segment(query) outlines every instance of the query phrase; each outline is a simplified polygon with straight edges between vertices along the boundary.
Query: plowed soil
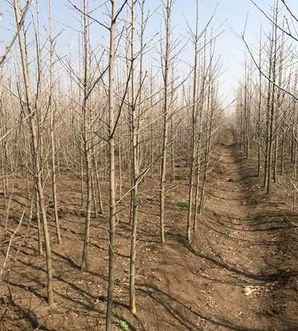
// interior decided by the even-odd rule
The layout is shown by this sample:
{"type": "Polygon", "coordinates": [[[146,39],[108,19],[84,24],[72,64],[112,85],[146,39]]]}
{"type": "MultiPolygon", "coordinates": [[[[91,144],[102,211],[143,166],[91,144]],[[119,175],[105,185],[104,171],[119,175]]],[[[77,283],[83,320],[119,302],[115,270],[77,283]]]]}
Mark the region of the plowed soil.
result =
{"type": "MultiPolygon", "coordinates": [[[[123,201],[119,209],[117,233],[115,308],[115,330],[174,330],[262,330],[266,331],[283,330],[298,330],[298,214],[292,208],[289,193],[283,185],[275,184],[271,196],[266,196],[261,188],[261,179],[256,176],[256,165],[254,161],[244,160],[237,146],[233,141],[231,131],[226,131],[221,144],[217,145],[212,154],[212,170],[209,174],[206,207],[203,214],[199,215],[197,231],[191,246],[185,240],[186,231],[187,168],[183,166],[178,167],[176,183],[169,185],[167,197],[167,240],[165,246],[159,245],[158,212],[158,181],[156,176],[148,177],[142,187],[138,241],[137,292],[138,309],[137,316],[129,314],[128,303],[129,238],[130,226],[127,222],[128,201],[123,201]]],[[[55,304],[54,308],[48,308],[46,302],[46,275],[44,256],[38,256],[36,219],[30,224],[25,220],[12,244],[11,255],[0,286],[0,330],[48,330],[55,331],[104,330],[105,299],[107,282],[107,219],[105,215],[92,218],[92,235],[89,270],[85,272],[80,272],[80,264],[84,226],[84,215],[80,207],[79,180],[73,176],[59,176],[58,189],[63,242],[60,246],[55,241],[54,223],[50,222],[53,241],[55,304]]],[[[9,185],[13,189],[8,227],[11,233],[16,227],[23,209],[29,208],[23,188],[25,184],[22,179],[13,179],[9,185]]],[[[0,268],[4,260],[9,239],[4,233],[6,209],[2,201],[1,208],[1,245],[0,268]]],[[[50,200],[47,213],[52,214],[50,200]]]]}

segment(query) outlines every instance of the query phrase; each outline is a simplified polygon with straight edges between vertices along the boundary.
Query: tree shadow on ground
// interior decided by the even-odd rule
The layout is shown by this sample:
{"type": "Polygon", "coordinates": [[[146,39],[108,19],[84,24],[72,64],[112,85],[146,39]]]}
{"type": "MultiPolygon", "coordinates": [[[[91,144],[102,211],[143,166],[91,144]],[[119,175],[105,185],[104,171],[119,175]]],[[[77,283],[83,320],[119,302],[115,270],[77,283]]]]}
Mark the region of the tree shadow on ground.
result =
{"type": "Polygon", "coordinates": [[[139,284],[138,289],[141,295],[150,297],[151,299],[168,313],[173,318],[182,326],[187,330],[191,331],[196,330],[204,330],[198,326],[198,321],[203,320],[211,324],[215,327],[223,327],[227,328],[231,330],[240,331],[264,331],[260,329],[246,328],[234,324],[229,321],[222,318],[222,317],[205,314],[197,311],[193,309],[190,305],[186,304],[153,285],[147,284],[139,284]]]}

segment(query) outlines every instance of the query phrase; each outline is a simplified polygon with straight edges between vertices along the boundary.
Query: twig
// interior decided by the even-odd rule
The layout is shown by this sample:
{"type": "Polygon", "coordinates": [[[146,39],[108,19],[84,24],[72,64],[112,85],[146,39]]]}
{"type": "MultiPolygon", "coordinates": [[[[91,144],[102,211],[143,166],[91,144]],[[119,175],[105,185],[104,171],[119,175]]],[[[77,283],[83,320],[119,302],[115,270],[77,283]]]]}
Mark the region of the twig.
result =
{"type": "Polygon", "coordinates": [[[11,236],[6,253],[6,254],[2,267],[0,271],[0,278],[2,281],[2,277],[8,261],[9,257],[9,255],[12,243],[15,237],[21,226],[25,215],[25,211],[23,211],[22,215],[18,224],[18,225],[15,230],[11,236]]]}

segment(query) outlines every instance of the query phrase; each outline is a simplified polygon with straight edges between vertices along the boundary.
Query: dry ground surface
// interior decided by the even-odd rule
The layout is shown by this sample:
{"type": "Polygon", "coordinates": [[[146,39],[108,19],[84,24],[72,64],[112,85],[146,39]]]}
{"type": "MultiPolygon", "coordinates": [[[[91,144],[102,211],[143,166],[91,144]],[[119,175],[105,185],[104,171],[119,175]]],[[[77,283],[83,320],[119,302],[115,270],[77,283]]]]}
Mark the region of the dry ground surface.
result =
{"type": "MultiPolygon", "coordinates": [[[[117,235],[117,261],[115,298],[115,330],[244,330],[298,330],[298,215],[291,211],[291,202],[287,190],[277,183],[269,198],[260,189],[260,179],[256,178],[255,162],[243,160],[237,146],[233,142],[231,133],[226,131],[223,143],[216,146],[212,156],[213,170],[209,174],[206,211],[199,217],[197,234],[191,247],[185,241],[188,173],[185,162],[178,165],[175,185],[169,185],[167,197],[167,244],[163,247],[159,244],[158,217],[158,178],[147,177],[143,185],[139,230],[137,275],[138,315],[133,317],[128,310],[129,233],[131,228],[127,222],[128,200],[122,202],[119,208],[117,235]]],[[[51,220],[53,245],[54,283],[56,305],[49,309],[46,304],[46,278],[44,257],[38,255],[36,221],[31,224],[25,219],[20,231],[13,242],[10,259],[0,287],[0,330],[44,330],[55,331],[104,330],[105,298],[107,282],[107,220],[104,215],[92,218],[92,240],[90,250],[90,264],[88,272],[80,272],[80,264],[84,226],[84,214],[80,208],[80,183],[77,177],[68,175],[59,177],[58,189],[63,242],[60,246],[55,242],[54,225],[51,220]]],[[[8,226],[11,233],[16,227],[23,208],[29,209],[29,203],[25,198],[25,181],[19,178],[10,180],[10,187],[14,187],[14,192],[11,196],[11,205],[8,226]]],[[[9,239],[4,234],[6,211],[3,197],[1,203],[1,246],[0,267],[3,262],[9,239]]],[[[50,200],[48,211],[52,215],[50,200]]]]}

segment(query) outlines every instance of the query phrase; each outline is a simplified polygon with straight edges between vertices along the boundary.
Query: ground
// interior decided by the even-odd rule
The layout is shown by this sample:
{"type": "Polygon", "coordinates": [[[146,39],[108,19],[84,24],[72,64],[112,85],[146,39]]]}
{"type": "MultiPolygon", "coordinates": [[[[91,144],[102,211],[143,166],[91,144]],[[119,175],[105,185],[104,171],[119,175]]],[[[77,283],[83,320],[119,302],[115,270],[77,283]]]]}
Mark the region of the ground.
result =
{"type": "MultiPolygon", "coordinates": [[[[243,158],[238,147],[233,141],[231,131],[226,131],[222,143],[216,145],[212,155],[212,170],[209,174],[206,209],[198,219],[198,228],[191,246],[185,240],[186,231],[187,171],[184,165],[177,168],[176,184],[170,185],[167,196],[166,213],[167,239],[164,247],[159,243],[158,212],[158,183],[155,177],[148,176],[143,185],[140,214],[137,268],[137,296],[138,309],[137,316],[132,316],[128,309],[129,232],[131,228],[127,222],[127,201],[123,201],[118,215],[117,240],[117,258],[115,300],[115,330],[243,330],[298,330],[298,218],[297,209],[293,211],[289,192],[283,186],[276,184],[271,195],[267,197],[260,187],[262,182],[256,175],[256,165],[254,160],[248,161],[243,158]]],[[[0,330],[49,330],[53,331],[104,330],[105,300],[107,281],[107,218],[103,215],[92,219],[92,236],[89,271],[80,272],[84,215],[80,208],[79,180],[73,176],[60,176],[58,186],[63,242],[60,246],[55,242],[54,225],[51,221],[53,243],[55,306],[50,309],[46,303],[46,278],[44,257],[38,255],[36,225],[34,219],[30,227],[25,221],[13,243],[9,262],[0,287],[0,330]]],[[[24,205],[29,204],[24,197],[25,180],[19,178],[10,181],[15,191],[13,195],[8,226],[11,231],[15,229],[24,205]]],[[[6,211],[2,201],[1,246],[0,267],[3,262],[9,239],[4,234],[6,211]]]]}

